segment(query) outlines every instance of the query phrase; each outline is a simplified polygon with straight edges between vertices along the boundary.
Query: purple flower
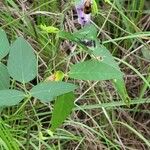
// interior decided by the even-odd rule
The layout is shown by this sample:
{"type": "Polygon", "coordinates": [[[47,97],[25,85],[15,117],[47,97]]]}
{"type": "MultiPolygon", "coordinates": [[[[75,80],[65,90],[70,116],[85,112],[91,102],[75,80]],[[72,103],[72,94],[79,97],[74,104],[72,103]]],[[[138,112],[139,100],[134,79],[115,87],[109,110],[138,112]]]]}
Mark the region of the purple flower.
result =
{"type": "Polygon", "coordinates": [[[78,17],[78,20],[79,24],[84,25],[89,24],[91,19],[91,14],[85,14],[83,10],[84,8],[84,4],[85,0],[80,0],[80,2],[79,0],[77,4],[76,2],[76,7],[75,5],[78,17]]]}

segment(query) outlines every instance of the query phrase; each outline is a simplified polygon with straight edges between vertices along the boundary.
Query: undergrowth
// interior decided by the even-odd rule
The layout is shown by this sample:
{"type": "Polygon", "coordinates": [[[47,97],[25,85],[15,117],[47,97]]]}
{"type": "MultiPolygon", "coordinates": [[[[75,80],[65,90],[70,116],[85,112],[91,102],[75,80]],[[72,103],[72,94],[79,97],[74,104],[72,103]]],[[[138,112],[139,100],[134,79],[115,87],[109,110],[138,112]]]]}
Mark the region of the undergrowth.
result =
{"type": "MultiPolygon", "coordinates": [[[[6,32],[10,45],[14,45],[14,41],[21,40],[22,44],[30,44],[34,49],[36,67],[33,73],[37,75],[35,79],[26,82],[11,75],[11,79],[9,89],[14,89],[21,92],[24,91],[26,95],[21,99],[17,105],[5,107],[0,107],[0,150],[17,150],[19,149],[28,150],[98,150],[107,149],[118,150],[122,149],[127,150],[148,150],[150,147],[150,89],[150,8],[150,0],[95,0],[97,7],[96,13],[92,15],[91,27],[83,31],[84,27],[79,24],[77,17],[74,1],[68,0],[38,0],[40,1],[33,0],[25,1],[5,0],[0,2],[0,24],[2,31],[6,32]],[[77,85],[74,95],[70,94],[59,96],[55,88],[53,93],[56,100],[49,103],[45,99],[41,100],[41,95],[34,95],[33,92],[40,83],[44,83],[48,80],[56,80],[57,76],[66,85],[77,85]],[[107,55],[110,67],[104,66],[104,72],[99,72],[98,77],[90,68],[96,65],[90,62],[94,60],[98,61],[105,58],[98,57],[99,51],[95,51],[91,47],[96,44],[100,48],[107,51],[107,55]],[[70,115],[67,119],[59,113],[60,106],[59,99],[67,101],[66,105],[71,106],[70,99],[74,100],[74,106],[70,115]],[[84,76],[77,77],[77,73],[81,68],[89,73],[84,76]],[[84,41],[83,34],[89,30],[90,42],[84,41]],[[103,78],[110,73],[112,77],[103,78]],[[56,115],[52,112],[57,108],[56,115]],[[83,64],[89,68],[82,68],[83,64]],[[96,37],[93,37],[96,28],[96,37]],[[119,76],[121,71],[125,74],[119,76]],[[115,80],[118,74],[119,79],[115,80]],[[99,78],[104,79],[99,82],[99,78]],[[61,122],[56,123],[57,119],[61,122]],[[120,69],[118,71],[118,64],[120,69]],[[71,72],[68,76],[69,71],[71,72]]],[[[22,55],[17,54],[17,47],[16,46],[15,60],[10,60],[10,56],[0,57],[1,63],[14,71],[17,64],[16,60],[22,55]]],[[[26,59],[26,64],[30,61],[31,54],[26,59]]],[[[73,88],[65,93],[73,91],[76,87],[72,87],[73,88]]],[[[2,76],[0,73],[0,79],[2,82],[2,76]]],[[[4,99],[0,94],[0,100],[4,99]]],[[[5,66],[0,66],[3,70],[5,66]]],[[[0,45],[4,44],[1,41],[0,45]]],[[[96,71],[100,68],[98,66],[96,71]]],[[[32,70],[30,70],[29,77],[32,70]]]]}

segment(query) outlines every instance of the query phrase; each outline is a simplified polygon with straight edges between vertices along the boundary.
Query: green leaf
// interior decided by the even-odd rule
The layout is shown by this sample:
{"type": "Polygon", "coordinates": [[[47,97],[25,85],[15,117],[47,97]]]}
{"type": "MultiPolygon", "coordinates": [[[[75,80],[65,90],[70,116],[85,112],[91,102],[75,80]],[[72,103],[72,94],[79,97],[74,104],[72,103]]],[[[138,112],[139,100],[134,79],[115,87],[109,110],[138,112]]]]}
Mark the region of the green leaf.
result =
{"type": "Polygon", "coordinates": [[[24,39],[21,37],[19,37],[12,45],[10,51],[8,62],[8,69],[9,73],[14,79],[23,83],[26,83],[30,81],[36,77],[37,72],[36,59],[33,49],[29,43],[24,39]]]}
{"type": "Polygon", "coordinates": [[[76,86],[70,83],[67,83],[59,81],[58,82],[56,81],[50,81],[52,82],[47,82],[41,83],[37,85],[31,89],[31,95],[36,98],[37,98],[42,101],[45,102],[49,102],[51,101],[56,97],[63,94],[73,91],[75,88],[76,90],[76,86]]]}
{"type": "Polygon", "coordinates": [[[110,66],[112,65],[107,64],[102,61],[94,60],[91,60],[83,62],[73,65],[69,73],[69,76],[72,78],[84,80],[96,80],[94,81],[101,80],[107,80],[114,79],[122,77],[122,75],[123,75],[121,71],[116,69],[117,68],[110,66]]]}
{"type": "Polygon", "coordinates": [[[97,28],[94,26],[96,25],[90,24],[83,27],[83,28],[73,33],[73,36],[81,40],[86,40],[84,39],[89,40],[95,40],[97,37],[97,28]]]}
{"type": "Polygon", "coordinates": [[[9,44],[6,33],[5,32],[5,31],[0,28],[0,60],[6,56],[8,54],[9,50],[10,46],[9,48],[9,44]]]}
{"type": "Polygon", "coordinates": [[[104,63],[105,63],[113,67],[115,67],[119,72],[120,69],[117,62],[114,60],[114,58],[110,52],[105,46],[100,44],[98,40],[95,40],[95,45],[97,46],[89,48],[92,52],[92,53],[94,56],[94,57],[102,59],[104,63]]]}
{"type": "Polygon", "coordinates": [[[73,106],[74,108],[74,103],[75,97],[73,93],[74,92],[70,92],[60,96],[58,96],[55,102],[54,108],[51,121],[51,130],[53,131],[60,126],[69,115],[71,113],[73,106]]]}
{"type": "Polygon", "coordinates": [[[58,36],[64,39],[70,40],[70,41],[78,43],[82,41],[80,40],[95,40],[97,37],[97,31],[96,27],[92,24],[90,24],[83,27],[83,28],[73,33],[66,32],[64,31],[60,31],[58,34],[58,36]]]}
{"type": "Polygon", "coordinates": [[[23,92],[15,90],[0,90],[0,107],[6,106],[10,106],[18,104],[25,96],[25,94],[23,92]]]}
{"type": "Polygon", "coordinates": [[[59,31],[58,34],[58,35],[60,38],[69,40],[73,42],[78,42],[79,41],[72,33],[63,31],[59,31]]]}
{"type": "Polygon", "coordinates": [[[125,86],[125,82],[124,82],[123,78],[118,79],[120,78],[113,80],[113,83],[121,98],[125,103],[126,104],[129,106],[130,106],[131,99],[129,97],[125,86]]]}
{"type": "Polygon", "coordinates": [[[1,63],[0,64],[0,90],[4,89],[8,89],[10,85],[10,77],[7,69],[5,65],[1,63]]]}
{"type": "MultiPolygon", "coordinates": [[[[91,48],[89,48],[93,51],[93,55],[98,58],[98,57],[102,57],[101,58],[105,64],[107,64],[113,68],[114,68],[119,71],[120,71],[120,69],[117,62],[116,62],[111,54],[107,49],[105,46],[101,45],[100,45],[98,40],[94,41],[96,42],[96,46],[91,48]]],[[[122,100],[128,105],[130,104],[130,99],[127,92],[123,78],[124,77],[119,77],[121,78],[116,78],[113,82],[115,87],[119,94],[122,100]]]]}

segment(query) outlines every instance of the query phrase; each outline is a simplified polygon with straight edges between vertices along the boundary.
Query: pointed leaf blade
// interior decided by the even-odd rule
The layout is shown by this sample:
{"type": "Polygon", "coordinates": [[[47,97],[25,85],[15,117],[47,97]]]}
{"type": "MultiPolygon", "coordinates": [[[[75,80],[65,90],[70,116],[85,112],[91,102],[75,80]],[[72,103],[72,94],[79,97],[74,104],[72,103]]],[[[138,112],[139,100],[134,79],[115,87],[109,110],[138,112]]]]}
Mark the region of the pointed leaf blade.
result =
{"type": "Polygon", "coordinates": [[[129,106],[130,106],[131,99],[130,98],[128,95],[124,80],[122,79],[124,78],[119,78],[121,79],[117,79],[113,80],[113,83],[122,100],[129,106]]]}
{"type": "Polygon", "coordinates": [[[58,82],[56,81],[50,81],[52,82],[47,82],[41,83],[32,88],[31,91],[30,90],[32,96],[42,101],[43,102],[49,102],[53,100],[54,98],[58,96],[72,91],[76,89],[76,86],[70,83],[67,83],[59,81],[58,82]]]}
{"type": "Polygon", "coordinates": [[[37,73],[36,60],[35,53],[34,55],[33,49],[29,43],[24,39],[20,37],[12,44],[10,51],[8,62],[8,69],[9,73],[12,77],[13,78],[18,81],[24,83],[26,83],[30,81],[35,78],[37,73]]]}
{"type": "Polygon", "coordinates": [[[54,108],[51,121],[51,130],[53,131],[61,125],[62,125],[62,124],[69,115],[71,112],[74,106],[74,103],[75,97],[73,93],[74,92],[70,92],[60,96],[58,96],[55,102],[54,108]]]}
{"type": "MultiPolygon", "coordinates": [[[[110,66],[115,67],[115,69],[119,71],[120,69],[117,62],[116,62],[111,54],[107,49],[106,47],[100,44],[98,40],[96,40],[96,47],[91,48],[92,52],[93,50],[93,55],[96,57],[102,57],[103,61],[105,64],[109,64],[110,66]]],[[[130,105],[130,99],[128,95],[127,90],[125,86],[124,79],[123,81],[123,76],[119,78],[115,78],[117,79],[113,80],[113,83],[122,100],[128,105],[130,105]]]]}
{"type": "Polygon", "coordinates": [[[107,64],[103,63],[103,61],[94,60],[90,60],[88,61],[82,62],[74,65],[71,69],[69,75],[72,78],[84,80],[95,80],[93,81],[102,80],[107,80],[114,79],[122,77],[122,72],[118,70],[114,67],[114,68],[111,66],[107,64]]]}
{"type": "Polygon", "coordinates": [[[114,66],[117,70],[121,70],[120,69],[117,62],[114,60],[114,58],[110,52],[105,46],[100,44],[98,40],[95,40],[96,47],[95,45],[95,47],[91,47],[90,50],[91,50],[93,55],[98,58],[100,57],[103,61],[105,63],[112,66],[113,68],[114,66]]]}

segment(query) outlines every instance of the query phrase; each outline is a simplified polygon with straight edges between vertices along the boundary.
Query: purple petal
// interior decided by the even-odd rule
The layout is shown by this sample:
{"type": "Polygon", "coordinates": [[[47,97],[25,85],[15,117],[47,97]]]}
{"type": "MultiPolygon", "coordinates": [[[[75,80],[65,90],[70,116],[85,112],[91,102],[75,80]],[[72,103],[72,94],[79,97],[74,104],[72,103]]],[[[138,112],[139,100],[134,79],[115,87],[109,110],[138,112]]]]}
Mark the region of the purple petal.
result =
{"type": "Polygon", "coordinates": [[[85,14],[83,10],[84,8],[84,0],[81,0],[80,3],[76,4],[75,8],[76,7],[77,14],[78,16],[78,20],[79,24],[84,25],[88,24],[89,23],[90,23],[91,18],[91,14],[85,14]]]}

